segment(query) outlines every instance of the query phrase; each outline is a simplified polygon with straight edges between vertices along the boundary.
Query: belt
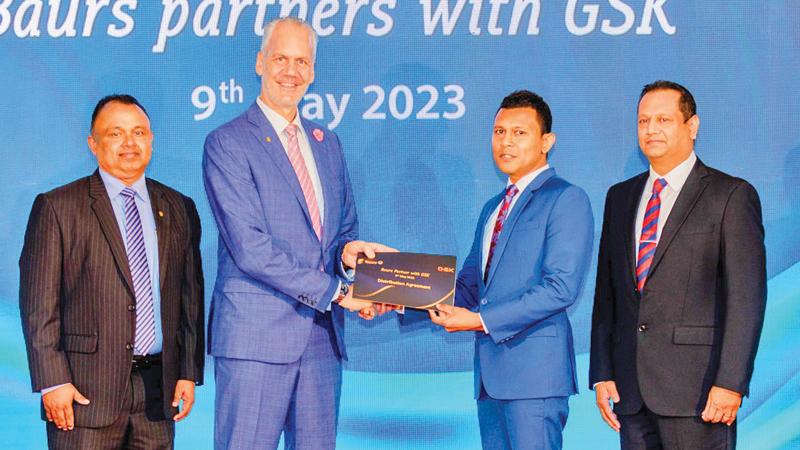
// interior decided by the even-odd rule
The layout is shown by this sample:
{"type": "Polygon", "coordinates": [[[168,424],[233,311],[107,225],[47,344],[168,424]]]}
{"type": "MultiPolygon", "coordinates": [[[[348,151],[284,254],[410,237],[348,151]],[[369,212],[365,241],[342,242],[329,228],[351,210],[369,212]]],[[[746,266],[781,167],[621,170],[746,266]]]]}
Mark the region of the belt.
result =
{"type": "Polygon", "coordinates": [[[134,355],[132,361],[132,370],[134,371],[144,369],[148,369],[154,366],[161,366],[162,362],[160,353],[156,354],[150,355],[134,355]]]}

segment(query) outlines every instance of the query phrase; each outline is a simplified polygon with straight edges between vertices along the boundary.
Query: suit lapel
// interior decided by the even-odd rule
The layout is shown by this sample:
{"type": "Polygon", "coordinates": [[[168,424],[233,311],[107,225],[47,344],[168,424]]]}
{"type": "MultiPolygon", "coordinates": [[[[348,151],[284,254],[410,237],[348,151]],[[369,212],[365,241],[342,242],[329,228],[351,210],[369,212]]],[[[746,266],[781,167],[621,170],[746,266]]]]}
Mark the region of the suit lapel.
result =
{"type": "Polygon", "coordinates": [[[280,172],[285,179],[293,194],[304,212],[309,227],[313,229],[311,219],[302,189],[286,152],[275,130],[266,118],[257,103],[254,102],[248,110],[247,115],[249,122],[257,128],[253,132],[264,150],[269,155],[280,172]]]}
{"type": "Polygon", "coordinates": [[[128,289],[134,296],[133,284],[124,243],[108,196],[107,191],[98,171],[95,171],[89,178],[89,195],[92,199],[91,204],[91,208],[95,214],[110,248],[115,261],[122,275],[128,289]]]}
{"type": "Polygon", "coordinates": [[[625,234],[625,253],[627,257],[628,270],[634,287],[636,286],[636,260],[638,251],[635,247],[635,237],[639,230],[636,229],[636,223],[639,205],[642,197],[649,174],[649,171],[641,174],[634,180],[633,185],[628,195],[624,222],[627,228],[625,234]]]}
{"type": "Polygon", "coordinates": [[[169,243],[171,240],[171,213],[169,203],[164,200],[163,196],[163,192],[159,186],[149,180],[146,180],[148,193],[150,199],[156,230],[158,249],[159,271],[159,280],[166,280],[166,275],[169,247],[169,243]]]}
{"type": "Polygon", "coordinates": [[[520,195],[520,197],[514,205],[509,215],[506,219],[497,241],[492,258],[492,263],[489,269],[489,274],[486,284],[489,287],[496,272],[497,263],[501,258],[515,224],[521,213],[531,201],[534,196],[535,191],[545,184],[546,181],[555,176],[555,169],[549,168],[537,176],[526,188],[520,195]]]}
{"type": "Polygon", "coordinates": [[[663,227],[651,266],[648,272],[648,278],[652,277],[659,263],[682,225],[694,207],[702,193],[708,185],[708,181],[706,178],[708,171],[705,165],[698,159],[690,173],[686,181],[679,194],[666,222],[663,227]]]}

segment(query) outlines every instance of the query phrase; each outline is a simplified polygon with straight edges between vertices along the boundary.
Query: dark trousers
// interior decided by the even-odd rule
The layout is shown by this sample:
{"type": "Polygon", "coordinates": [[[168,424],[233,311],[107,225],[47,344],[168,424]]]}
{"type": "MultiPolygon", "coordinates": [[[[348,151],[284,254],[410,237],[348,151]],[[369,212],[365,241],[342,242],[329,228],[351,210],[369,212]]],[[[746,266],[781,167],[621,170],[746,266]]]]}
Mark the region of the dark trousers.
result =
{"type": "Polygon", "coordinates": [[[690,417],[677,417],[663,416],[653,413],[644,405],[640,411],[632,415],[618,415],[621,424],[620,437],[622,450],[734,450],[736,442],[736,421],[730,427],[722,423],[705,423],[700,416],[690,417]]]}
{"type": "Polygon", "coordinates": [[[78,450],[82,449],[101,450],[123,449],[138,450],[164,450],[173,448],[174,434],[174,423],[172,419],[152,421],[148,419],[145,410],[147,391],[152,402],[154,392],[161,392],[160,377],[161,366],[131,372],[122,411],[119,416],[111,425],[101,428],[92,428],[76,427],[69,431],[59,431],[51,421],[47,423],[48,448],[55,450],[78,450]]]}

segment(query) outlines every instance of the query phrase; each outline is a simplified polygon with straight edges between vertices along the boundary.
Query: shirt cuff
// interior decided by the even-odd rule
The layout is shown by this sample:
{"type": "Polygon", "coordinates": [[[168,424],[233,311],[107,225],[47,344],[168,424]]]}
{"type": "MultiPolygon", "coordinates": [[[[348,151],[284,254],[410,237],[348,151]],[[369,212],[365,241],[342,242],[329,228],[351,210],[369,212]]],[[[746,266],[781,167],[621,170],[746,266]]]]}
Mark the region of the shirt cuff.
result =
{"type": "Polygon", "coordinates": [[[326,311],[331,311],[332,306],[335,302],[335,300],[339,297],[341,290],[342,286],[342,282],[341,279],[338,283],[337,287],[331,300],[328,304],[326,311]]]}
{"type": "Polygon", "coordinates": [[[44,388],[40,391],[42,395],[46,394],[55,390],[68,384],[69,383],[63,383],[65,384],[61,384],[45,388],[44,388]]]}
{"type": "Polygon", "coordinates": [[[489,334],[488,328],[485,323],[480,313],[478,313],[478,315],[482,325],[484,333],[489,334]]]}

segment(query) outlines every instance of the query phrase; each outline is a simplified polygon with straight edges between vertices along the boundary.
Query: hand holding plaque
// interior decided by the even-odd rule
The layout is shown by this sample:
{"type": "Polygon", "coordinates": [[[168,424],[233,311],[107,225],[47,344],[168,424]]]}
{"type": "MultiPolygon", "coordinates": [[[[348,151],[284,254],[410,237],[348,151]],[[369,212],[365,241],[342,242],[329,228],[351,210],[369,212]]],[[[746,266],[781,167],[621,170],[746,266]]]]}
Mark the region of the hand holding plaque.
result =
{"type": "Polygon", "coordinates": [[[440,304],[452,305],[454,301],[456,257],[452,256],[401,252],[385,253],[377,252],[374,258],[370,258],[364,253],[357,258],[355,282],[353,286],[353,298],[377,303],[422,309],[430,309],[440,304]]]}

